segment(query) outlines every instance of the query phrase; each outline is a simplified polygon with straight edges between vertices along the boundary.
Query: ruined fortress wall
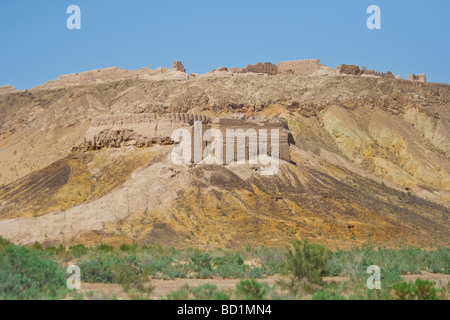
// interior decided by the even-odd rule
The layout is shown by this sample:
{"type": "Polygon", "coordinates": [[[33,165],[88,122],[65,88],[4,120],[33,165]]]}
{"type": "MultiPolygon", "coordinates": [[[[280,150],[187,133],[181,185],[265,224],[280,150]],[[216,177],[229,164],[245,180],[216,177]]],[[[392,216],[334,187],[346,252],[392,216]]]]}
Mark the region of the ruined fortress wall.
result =
{"type": "MultiPolygon", "coordinates": [[[[223,143],[224,145],[224,163],[226,163],[226,144],[227,130],[243,130],[245,135],[249,129],[254,129],[256,133],[256,141],[250,137],[245,136],[245,159],[249,161],[249,149],[251,144],[257,145],[257,154],[259,154],[260,129],[264,129],[267,130],[267,155],[271,155],[271,130],[274,129],[279,130],[279,158],[286,161],[291,161],[290,155],[289,140],[290,132],[284,119],[273,119],[249,117],[242,117],[238,118],[232,117],[230,118],[218,118],[213,120],[211,128],[220,130],[224,139],[223,143]]],[[[234,149],[234,159],[237,159],[237,138],[235,138],[234,149]]]]}
{"type": "MultiPolygon", "coordinates": [[[[259,155],[259,137],[260,129],[267,129],[267,145],[268,155],[270,155],[271,145],[271,129],[275,129],[279,130],[279,158],[283,160],[290,161],[290,151],[289,144],[292,143],[291,135],[285,119],[250,118],[241,115],[237,117],[211,119],[203,115],[189,114],[178,114],[166,114],[159,118],[152,114],[131,114],[100,116],[92,119],[91,126],[88,130],[85,137],[85,146],[95,149],[106,147],[119,147],[129,145],[141,147],[151,146],[153,144],[172,144],[171,134],[177,129],[183,128],[188,130],[193,138],[194,126],[194,122],[198,121],[202,121],[202,137],[208,129],[216,129],[220,130],[223,136],[223,141],[224,163],[226,163],[226,145],[227,129],[231,129],[236,130],[241,129],[245,132],[249,129],[254,129],[257,135],[257,141],[250,141],[247,137],[245,140],[245,158],[249,160],[249,144],[254,143],[258,146],[257,151],[259,155]]],[[[234,145],[235,151],[234,156],[237,160],[237,142],[236,140],[234,145]]],[[[202,154],[208,144],[202,141],[202,154]]],[[[192,160],[194,160],[194,145],[192,145],[192,160]]]]}
{"type": "Polygon", "coordinates": [[[119,147],[126,144],[141,146],[148,146],[155,143],[170,143],[170,138],[173,131],[183,127],[189,128],[196,121],[210,122],[209,118],[201,115],[173,114],[166,115],[158,119],[152,114],[124,114],[120,115],[101,116],[93,119],[85,137],[85,145],[97,148],[106,147],[119,147]]]}
{"type": "Polygon", "coordinates": [[[280,62],[277,67],[279,74],[286,74],[303,75],[307,75],[312,74],[320,70],[323,65],[321,64],[319,59],[313,59],[311,60],[284,61],[280,62]]]}

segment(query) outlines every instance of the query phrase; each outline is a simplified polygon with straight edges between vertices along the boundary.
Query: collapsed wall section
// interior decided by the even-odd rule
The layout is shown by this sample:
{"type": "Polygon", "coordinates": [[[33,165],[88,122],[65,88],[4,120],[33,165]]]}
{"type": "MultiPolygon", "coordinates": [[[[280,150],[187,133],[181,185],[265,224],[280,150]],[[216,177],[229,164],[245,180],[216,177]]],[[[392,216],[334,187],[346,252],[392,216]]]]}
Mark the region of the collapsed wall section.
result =
{"type": "Polygon", "coordinates": [[[158,118],[153,114],[123,114],[117,115],[100,116],[92,119],[91,126],[88,130],[85,137],[85,145],[94,149],[106,147],[120,147],[126,145],[135,145],[139,147],[146,147],[155,144],[171,144],[171,133],[177,129],[184,127],[188,128],[192,126],[195,121],[210,122],[209,118],[203,115],[183,114],[168,114],[158,118]]]}

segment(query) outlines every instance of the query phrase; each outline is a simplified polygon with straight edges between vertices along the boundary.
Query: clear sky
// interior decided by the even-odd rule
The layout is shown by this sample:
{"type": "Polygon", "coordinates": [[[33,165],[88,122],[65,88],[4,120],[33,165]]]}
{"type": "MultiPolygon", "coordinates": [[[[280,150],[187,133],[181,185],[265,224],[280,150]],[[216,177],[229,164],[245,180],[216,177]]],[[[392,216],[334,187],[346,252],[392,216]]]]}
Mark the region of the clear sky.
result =
{"type": "Polygon", "coordinates": [[[389,70],[405,78],[411,73],[426,73],[429,82],[450,83],[450,0],[417,1],[413,0],[248,0],[166,0],[162,1],[144,0],[0,0],[0,86],[10,84],[21,90],[39,85],[60,75],[116,66],[131,70],[147,67],[154,69],[161,67],[170,68],[173,60],[181,60],[189,72],[204,73],[221,66],[241,67],[258,62],[319,58],[323,64],[333,68],[342,63],[364,65],[369,69],[385,72],[389,70]],[[369,30],[366,26],[368,6],[374,4],[381,8],[381,30],[369,30]],[[73,4],[81,7],[81,30],[69,30],[65,24],[70,15],[66,13],[67,7],[73,4]]]}

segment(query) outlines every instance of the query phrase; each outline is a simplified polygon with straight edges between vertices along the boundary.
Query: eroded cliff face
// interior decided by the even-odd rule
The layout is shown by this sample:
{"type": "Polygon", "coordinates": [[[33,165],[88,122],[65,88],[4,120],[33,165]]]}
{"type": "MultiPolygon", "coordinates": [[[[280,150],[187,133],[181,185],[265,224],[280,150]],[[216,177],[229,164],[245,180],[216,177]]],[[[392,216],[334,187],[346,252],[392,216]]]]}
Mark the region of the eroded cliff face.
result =
{"type": "Polygon", "coordinates": [[[448,209],[390,188],[345,169],[340,169],[310,153],[291,148],[293,163],[281,161],[279,172],[274,176],[260,176],[257,166],[239,165],[203,165],[199,166],[173,165],[170,160],[171,146],[157,146],[139,150],[132,148],[107,149],[79,154],[77,161],[73,156],[29,178],[25,178],[0,191],[4,207],[0,214],[0,235],[18,243],[31,244],[37,241],[46,245],[63,245],[110,243],[116,245],[124,243],[156,244],[161,243],[178,247],[238,247],[250,245],[282,246],[295,239],[307,239],[325,244],[330,247],[353,247],[369,241],[373,244],[393,247],[410,245],[428,248],[448,244],[448,209]],[[39,189],[38,181],[46,186],[62,185],[54,189],[50,198],[32,192],[39,189]],[[139,157],[142,166],[132,172],[121,160],[139,157]],[[117,179],[115,187],[107,180],[111,172],[128,172],[128,178],[117,179]],[[31,197],[21,197],[20,193],[31,192],[31,197]],[[77,196],[77,189],[90,193],[77,196]],[[107,168],[100,159],[110,160],[107,168]],[[97,176],[96,182],[90,178],[93,173],[97,176]],[[79,188],[80,180],[87,188],[79,188]],[[64,174],[69,167],[71,174],[64,174]],[[66,175],[66,181],[60,181],[66,175]],[[37,214],[31,210],[39,210],[37,214]]]}
{"type": "MultiPolygon", "coordinates": [[[[69,237],[66,243],[105,241],[113,242],[128,241],[155,242],[159,239],[175,239],[172,243],[206,245],[210,242],[219,245],[230,245],[234,238],[239,243],[261,243],[274,244],[296,238],[308,237],[335,244],[341,240],[350,245],[365,241],[369,236],[389,245],[404,243],[423,245],[427,243],[449,243],[448,211],[450,200],[450,138],[450,85],[380,78],[329,75],[316,76],[233,74],[224,71],[194,78],[153,80],[131,79],[37,91],[0,94],[0,183],[13,184],[0,190],[0,219],[40,216],[39,225],[50,233],[45,221],[53,223],[70,212],[75,220],[58,220],[69,237]],[[280,175],[271,180],[251,175],[251,171],[200,167],[178,169],[158,158],[151,172],[143,174],[149,168],[150,158],[131,166],[133,174],[122,178],[115,184],[109,179],[94,197],[80,191],[82,197],[67,195],[73,177],[82,176],[89,180],[95,175],[89,170],[73,175],[84,167],[79,163],[89,152],[65,165],[73,147],[82,144],[93,117],[108,114],[141,113],[146,112],[162,115],[168,112],[201,114],[214,118],[236,114],[285,118],[296,144],[291,150],[292,163],[283,163],[280,175]],[[11,205],[26,202],[25,194],[40,192],[39,184],[55,170],[55,177],[68,177],[48,184],[61,192],[60,198],[52,198],[52,204],[45,204],[45,194],[22,211],[11,205]],[[85,225],[74,217],[92,212],[85,225]],[[118,198],[124,205],[109,208],[109,203],[118,198]],[[69,232],[71,224],[82,225],[77,232],[69,232]],[[219,179],[225,179],[236,191],[229,190],[219,179]],[[159,175],[163,177],[152,182],[145,180],[159,175]],[[39,203],[42,207],[34,214],[32,208],[39,203]],[[51,165],[59,160],[63,161],[59,166],[51,165]],[[94,212],[102,212],[97,219],[94,212]],[[214,229],[219,224],[221,232],[214,229]]],[[[25,233],[15,239],[37,239],[43,235],[33,230],[33,235],[25,233]]],[[[123,169],[122,157],[117,157],[113,165],[123,169]]],[[[16,222],[1,229],[9,234],[16,222]]]]}
{"type": "Polygon", "coordinates": [[[238,113],[256,116],[277,116],[287,119],[298,147],[324,156],[328,152],[347,159],[357,168],[380,177],[432,199],[449,201],[449,115],[449,85],[422,83],[391,79],[367,78],[344,76],[311,76],[235,74],[213,78],[191,78],[187,80],[129,80],[60,89],[6,94],[0,95],[0,108],[2,112],[0,135],[0,184],[7,184],[35,170],[40,169],[69,154],[73,146],[81,145],[92,118],[98,115],[149,112],[160,114],[171,112],[201,113],[213,118],[238,113]]]}

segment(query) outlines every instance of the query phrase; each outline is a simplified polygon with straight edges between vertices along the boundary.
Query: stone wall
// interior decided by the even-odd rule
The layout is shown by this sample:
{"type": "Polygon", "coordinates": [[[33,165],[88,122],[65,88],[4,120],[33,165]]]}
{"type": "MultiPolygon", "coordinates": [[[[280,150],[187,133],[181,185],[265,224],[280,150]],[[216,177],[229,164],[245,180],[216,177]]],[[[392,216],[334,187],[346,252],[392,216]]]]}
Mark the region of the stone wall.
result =
{"type": "Polygon", "coordinates": [[[158,118],[153,114],[123,114],[121,115],[100,116],[92,119],[90,128],[88,130],[85,137],[85,145],[94,149],[106,147],[120,147],[126,145],[135,145],[139,147],[151,146],[153,144],[171,144],[171,135],[174,130],[184,127],[189,128],[194,124],[194,121],[201,121],[206,124],[210,123],[210,119],[204,115],[182,114],[168,114],[158,118]]]}
{"type": "Polygon", "coordinates": [[[427,75],[423,74],[418,75],[413,74],[409,75],[408,80],[413,81],[427,82],[426,81],[426,76],[427,75]]]}
{"type": "Polygon", "coordinates": [[[278,73],[277,68],[273,63],[268,62],[262,63],[258,62],[257,64],[253,65],[247,65],[246,70],[244,71],[248,72],[259,73],[264,73],[272,75],[276,75],[278,73]]]}
{"type": "Polygon", "coordinates": [[[304,75],[309,75],[314,73],[320,70],[323,65],[321,64],[319,59],[313,59],[311,60],[284,61],[280,62],[277,67],[279,74],[283,74],[304,75]]]}
{"type": "MultiPolygon", "coordinates": [[[[366,67],[358,68],[360,67],[356,65],[352,65],[340,64],[336,69],[337,73],[340,74],[358,76],[366,76],[379,77],[389,79],[401,79],[401,76],[395,76],[390,70],[385,73],[366,69],[366,67]]],[[[418,76],[411,74],[408,78],[408,80],[426,82],[426,78],[425,74],[419,75],[418,76]]]]}
{"type": "MultiPolygon", "coordinates": [[[[241,129],[245,132],[249,129],[254,129],[259,138],[260,129],[267,129],[267,145],[268,155],[270,155],[271,145],[271,129],[279,129],[279,158],[283,160],[290,161],[290,153],[289,144],[294,144],[292,136],[284,119],[275,119],[248,117],[244,115],[239,115],[226,118],[219,118],[211,119],[207,116],[194,114],[167,114],[158,118],[153,114],[128,114],[101,116],[93,118],[90,127],[85,136],[85,149],[94,150],[109,147],[116,147],[129,146],[146,147],[156,144],[174,144],[171,138],[172,134],[176,129],[185,128],[193,135],[194,123],[201,120],[202,126],[202,137],[208,129],[217,129],[221,131],[223,136],[224,149],[224,164],[226,161],[226,139],[227,129],[241,129]]],[[[248,161],[249,143],[249,139],[245,139],[246,158],[248,161]]],[[[202,141],[202,152],[208,144],[202,141]]],[[[235,145],[235,159],[237,159],[237,142],[235,145]]],[[[192,156],[194,160],[194,150],[192,145],[192,156]]]]}
{"type": "MultiPolygon", "coordinates": [[[[224,156],[223,163],[226,163],[226,156],[225,152],[226,148],[226,144],[227,130],[238,130],[240,129],[244,131],[245,147],[245,159],[249,161],[249,145],[254,144],[258,149],[257,154],[259,154],[259,145],[261,129],[267,129],[267,155],[271,155],[271,130],[276,128],[279,132],[279,158],[286,161],[291,161],[289,144],[294,144],[292,135],[288,128],[287,123],[284,119],[272,118],[266,118],[248,117],[245,115],[238,115],[230,117],[213,119],[211,128],[220,130],[224,139],[224,156]],[[255,137],[245,136],[249,133],[248,129],[253,129],[256,134],[256,142],[254,139],[255,137]]],[[[239,146],[236,137],[234,147],[234,159],[237,160],[237,150],[239,146]]]]}

